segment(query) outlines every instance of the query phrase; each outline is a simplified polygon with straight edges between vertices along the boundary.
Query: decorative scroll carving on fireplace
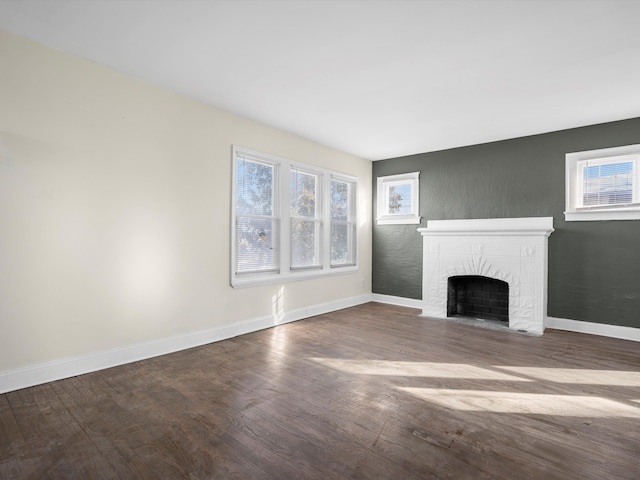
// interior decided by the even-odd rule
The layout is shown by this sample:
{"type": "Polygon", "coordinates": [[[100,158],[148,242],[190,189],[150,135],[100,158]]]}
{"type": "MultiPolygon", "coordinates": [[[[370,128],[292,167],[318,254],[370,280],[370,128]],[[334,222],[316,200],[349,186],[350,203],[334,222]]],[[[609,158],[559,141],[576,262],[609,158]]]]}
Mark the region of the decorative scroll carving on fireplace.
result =
{"type": "Polygon", "coordinates": [[[457,220],[429,221],[426,228],[417,229],[423,235],[423,316],[447,318],[447,297],[448,279],[453,276],[472,275],[483,276],[504,281],[509,285],[509,328],[541,334],[544,330],[547,300],[547,253],[548,237],[553,231],[553,217],[537,217],[533,218],[457,220]]]}

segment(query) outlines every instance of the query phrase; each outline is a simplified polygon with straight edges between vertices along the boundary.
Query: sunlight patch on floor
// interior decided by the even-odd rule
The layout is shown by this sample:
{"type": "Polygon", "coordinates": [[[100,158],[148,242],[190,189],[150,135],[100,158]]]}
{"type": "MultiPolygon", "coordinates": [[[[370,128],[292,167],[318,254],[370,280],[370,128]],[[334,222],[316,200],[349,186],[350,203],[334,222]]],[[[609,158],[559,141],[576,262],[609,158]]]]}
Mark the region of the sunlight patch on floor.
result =
{"type": "Polygon", "coordinates": [[[487,391],[398,387],[400,390],[409,393],[417,397],[450,409],[465,411],[501,413],[534,414],[601,418],[621,417],[628,418],[640,418],[640,408],[605,398],[590,396],[560,395],[487,391]]]}
{"type": "Polygon", "coordinates": [[[286,354],[288,350],[289,346],[288,330],[280,328],[275,328],[270,330],[271,337],[269,338],[270,348],[271,346],[270,353],[275,353],[281,355],[286,354]]]}
{"type": "Polygon", "coordinates": [[[504,366],[500,367],[496,366],[497,369],[506,370],[512,373],[523,375],[546,381],[569,384],[608,385],[613,386],[640,387],[640,372],[630,371],[597,370],[583,369],[557,368],[526,367],[514,366],[504,366]]]}
{"type": "Polygon", "coordinates": [[[465,364],[418,362],[375,360],[361,360],[326,358],[310,358],[314,361],[328,367],[344,372],[354,374],[416,377],[485,380],[528,382],[532,380],[471,365],[465,364]]]}

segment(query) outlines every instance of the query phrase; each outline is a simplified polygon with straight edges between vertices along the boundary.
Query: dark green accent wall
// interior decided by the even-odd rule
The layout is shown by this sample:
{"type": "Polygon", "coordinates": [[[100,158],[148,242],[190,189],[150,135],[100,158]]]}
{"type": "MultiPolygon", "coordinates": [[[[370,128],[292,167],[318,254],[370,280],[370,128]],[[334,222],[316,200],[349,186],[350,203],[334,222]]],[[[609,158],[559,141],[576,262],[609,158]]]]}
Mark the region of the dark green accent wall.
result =
{"type": "Polygon", "coordinates": [[[421,225],[385,225],[373,227],[373,262],[372,281],[374,293],[417,299],[421,299],[422,269],[422,239],[416,228],[426,226],[427,220],[553,216],[555,232],[549,237],[549,277],[548,316],[640,328],[640,220],[583,222],[565,222],[563,213],[565,204],[565,153],[640,143],[640,118],[627,120],[490,143],[373,162],[373,202],[375,219],[376,179],[380,176],[420,171],[420,205],[421,225]]]}

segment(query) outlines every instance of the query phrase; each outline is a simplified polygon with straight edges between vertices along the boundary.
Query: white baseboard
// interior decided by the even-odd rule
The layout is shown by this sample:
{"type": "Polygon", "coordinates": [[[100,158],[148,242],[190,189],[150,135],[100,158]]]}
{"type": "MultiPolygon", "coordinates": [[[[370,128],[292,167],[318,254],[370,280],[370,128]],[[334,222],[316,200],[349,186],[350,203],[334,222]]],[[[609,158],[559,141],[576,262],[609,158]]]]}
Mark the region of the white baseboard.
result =
{"type": "Polygon", "coordinates": [[[640,342],[640,328],[629,327],[597,323],[567,319],[552,317],[547,317],[546,328],[556,329],[580,333],[584,333],[640,342]]]}
{"type": "Polygon", "coordinates": [[[408,307],[422,309],[422,300],[413,299],[401,297],[379,294],[372,294],[372,301],[376,302],[408,307]]]}
{"type": "MultiPolygon", "coordinates": [[[[567,319],[552,317],[548,317],[544,327],[555,329],[589,334],[634,341],[640,341],[640,328],[627,327],[567,319]]],[[[375,302],[384,303],[422,309],[422,301],[414,299],[378,294],[373,294],[371,299],[375,302]]]]}
{"type": "Polygon", "coordinates": [[[0,394],[49,382],[84,374],[133,362],[215,342],[279,325],[369,302],[373,299],[370,293],[358,296],[347,298],[332,302],[311,306],[280,314],[275,314],[206,330],[128,346],[44,363],[13,370],[0,372],[0,394]]]}

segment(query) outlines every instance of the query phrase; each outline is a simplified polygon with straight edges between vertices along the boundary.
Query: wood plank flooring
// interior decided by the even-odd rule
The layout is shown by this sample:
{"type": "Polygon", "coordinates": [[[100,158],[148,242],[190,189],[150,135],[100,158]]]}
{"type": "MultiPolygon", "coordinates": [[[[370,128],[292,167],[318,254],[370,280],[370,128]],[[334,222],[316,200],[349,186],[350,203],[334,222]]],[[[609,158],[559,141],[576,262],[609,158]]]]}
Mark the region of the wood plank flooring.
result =
{"type": "Polygon", "coordinates": [[[11,479],[564,479],[640,479],[640,343],[551,330],[541,338],[481,329],[449,322],[418,317],[415,309],[370,303],[190,350],[0,395],[0,479],[11,479]]]}

